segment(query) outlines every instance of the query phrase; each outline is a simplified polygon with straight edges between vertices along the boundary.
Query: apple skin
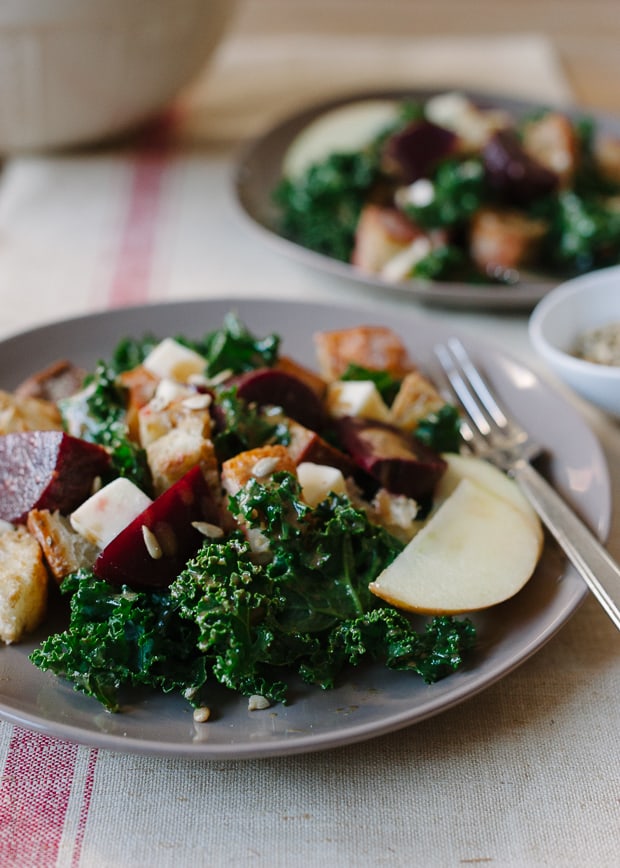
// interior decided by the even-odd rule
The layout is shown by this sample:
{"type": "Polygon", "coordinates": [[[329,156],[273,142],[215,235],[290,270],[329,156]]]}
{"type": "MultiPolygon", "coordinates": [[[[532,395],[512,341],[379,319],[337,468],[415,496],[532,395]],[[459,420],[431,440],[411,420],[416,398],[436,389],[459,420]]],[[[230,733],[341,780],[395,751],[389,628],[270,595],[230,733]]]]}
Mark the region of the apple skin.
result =
{"type": "Polygon", "coordinates": [[[489,464],[490,472],[472,470],[466,458],[465,465],[459,466],[460,479],[430,516],[416,535],[390,565],[369,586],[372,593],[398,608],[421,614],[436,615],[460,614],[485,609],[503,602],[518,593],[531,577],[541,554],[543,542],[542,528],[536,514],[528,512],[510,487],[517,486],[489,464]],[[503,477],[509,486],[494,478],[496,474],[503,477]],[[485,484],[478,483],[482,475],[485,484]]]}

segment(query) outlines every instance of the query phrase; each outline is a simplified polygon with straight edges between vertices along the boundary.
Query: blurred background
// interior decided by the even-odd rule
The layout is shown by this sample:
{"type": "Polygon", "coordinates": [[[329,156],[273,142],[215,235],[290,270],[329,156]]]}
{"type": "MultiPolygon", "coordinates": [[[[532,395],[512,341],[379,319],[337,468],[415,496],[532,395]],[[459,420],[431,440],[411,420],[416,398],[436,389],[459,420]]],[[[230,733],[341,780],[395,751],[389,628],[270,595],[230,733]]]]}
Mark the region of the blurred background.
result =
{"type": "Polygon", "coordinates": [[[356,33],[418,36],[447,34],[464,35],[539,33],[551,39],[562,60],[576,99],[600,110],[620,110],[620,89],[609,85],[620,80],[620,16],[617,0],[466,0],[381,0],[380,4],[373,0],[242,0],[235,21],[235,29],[242,33],[282,32],[291,31],[356,33]]]}

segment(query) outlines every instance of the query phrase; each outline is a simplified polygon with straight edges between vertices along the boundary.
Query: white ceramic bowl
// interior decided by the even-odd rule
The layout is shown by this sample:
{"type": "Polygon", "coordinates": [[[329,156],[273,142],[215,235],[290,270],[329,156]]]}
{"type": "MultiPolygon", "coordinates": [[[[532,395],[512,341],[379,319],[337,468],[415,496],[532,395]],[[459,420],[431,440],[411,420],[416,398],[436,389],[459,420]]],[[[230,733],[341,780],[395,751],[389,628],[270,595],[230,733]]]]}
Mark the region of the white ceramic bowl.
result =
{"type": "Polygon", "coordinates": [[[217,46],[237,5],[236,0],[1,0],[0,5],[0,153],[80,145],[123,133],[151,117],[197,74],[217,46]]]}
{"type": "Polygon", "coordinates": [[[572,355],[580,334],[589,329],[620,322],[620,266],[613,266],[570,280],[548,293],[532,312],[529,323],[529,337],[534,348],[555,374],[581,396],[615,417],[620,417],[620,367],[604,365],[586,361],[572,355]]]}

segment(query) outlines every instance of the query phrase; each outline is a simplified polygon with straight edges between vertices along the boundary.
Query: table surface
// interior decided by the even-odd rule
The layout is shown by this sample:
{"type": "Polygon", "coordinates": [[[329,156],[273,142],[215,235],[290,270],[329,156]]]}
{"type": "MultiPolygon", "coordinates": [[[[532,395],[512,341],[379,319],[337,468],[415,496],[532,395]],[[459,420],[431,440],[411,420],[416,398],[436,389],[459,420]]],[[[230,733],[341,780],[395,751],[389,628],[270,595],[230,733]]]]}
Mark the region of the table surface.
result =
{"type": "MultiPolygon", "coordinates": [[[[455,708],[399,732],[322,753],[257,760],[206,761],[132,755],[72,744],[0,720],[0,864],[10,866],[140,866],[219,865],[447,866],[485,864],[500,866],[616,866],[620,831],[620,781],[617,740],[620,711],[620,636],[591,598],[541,651],[504,679],[455,708]]],[[[510,93],[560,101],[572,97],[586,107],[620,112],[619,17],[612,2],[471,0],[467,3],[413,0],[245,0],[216,64],[182,97],[187,127],[168,151],[146,151],[136,144],[61,155],[38,155],[7,160],[0,183],[0,338],[35,325],[112,306],[187,298],[251,295],[377,305],[416,314],[408,298],[383,298],[280,258],[241,223],[230,198],[230,173],[243,142],[296,102],[368,80],[416,85],[447,77],[472,86],[488,81],[510,93]]],[[[496,344],[524,361],[564,394],[598,435],[608,460],[614,503],[620,498],[620,436],[616,424],[562,388],[534,356],[527,337],[527,314],[424,308],[425,317],[496,344]]],[[[620,520],[615,509],[607,546],[620,560],[620,520]]]]}

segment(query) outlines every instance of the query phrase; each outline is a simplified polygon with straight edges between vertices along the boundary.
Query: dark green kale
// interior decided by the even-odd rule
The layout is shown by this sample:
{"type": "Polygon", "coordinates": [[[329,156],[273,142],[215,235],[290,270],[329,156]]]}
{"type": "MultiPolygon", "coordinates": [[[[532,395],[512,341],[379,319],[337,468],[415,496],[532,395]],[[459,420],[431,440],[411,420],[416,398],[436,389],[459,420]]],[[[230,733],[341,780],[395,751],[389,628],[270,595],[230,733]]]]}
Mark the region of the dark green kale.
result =
{"type": "Polygon", "coordinates": [[[291,676],[296,672],[308,683],[333,688],[346,665],[357,665],[365,659],[383,662],[389,668],[416,672],[429,684],[459,668],[476,638],[472,623],[445,617],[432,619],[420,634],[405,615],[380,605],[367,587],[401,550],[403,545],[383,529],[372,525],[365,514],[352,506],[346,497],[331,495],[314,510],[301,501],[299,485],[293,475],[280,473],[266,486],[254,480],[231,499],[231,511],[243,518],[254,548],[238,530],[225,540],[207,541],[166,592],[143,592],[115,589],[84,572],[64,580],[63,591],[71,596],[71,619],[67,631],[50,637],[30,656],[35,665],[72,680],[77,689],[94,696],[111,710],[119,709],[122,689],[146,686],[159,691],[179,691],[194,705],[204,704],[211,678],[242,695],[260,694],[274,701],[285,701],[291,676]],[[256,554],[256,544],[263,537],[269,545],[256,554]]]}
{"type": "Polygon", "coordinates": [[[126,422],[126,390],[117,383],[117,370],[100,361],[93,374],[86,379],[84,389],[75,395],[59,402],[59,408],[66,428],[83,439],[104,446],[110,453],[114,475],[127,477],[148,494],[151,490],[151,476],[146,458],[146,453],[141,447],[129,438],[126,422]]]}
{"type": "Polygon", "coordinates": [[[488,197],[488,191],[485,171],[481,158],[470,157],[466,159],[446,159],[439,164],[432,179],[433,189],[433,196],[427,204],[419,205],[408,203],[404,206],[405,213],[417,224],[426,228],[453,227],[457,225],[464,225],[479,208],[488,197]]]}
{"type": "Polygon", "coordinates": [[[336,153],[319,163],[313,165],[298,178],[283,178],[274,192],[274,200],[280,211],[279,228],[281,234],[305,247],[344,262],[349,261],[354,242],[355,233],[360,214],[372,188],[380,176],[379,151],[375,148],[368,148],[357,153],[336,153]]]}
{"type": "Polygon", "coordinates": [[[606,197],[595,195],[580,195],[574,191],[566,190],[540,204],[537,212],[546,218],[551,225],[546,246],[546,254],[551,267],[569,274],[580,273],[596,268],[617,263],[620,259],[620,210],[610,205],[606,197]]]}
{"type": "Polygon", "coordinates": [[[222,327],[207,334],[201,341],[183,341],[207,359],[206,375],[212,377],[224,371],[229,371],[234,374],[238,374],[261,367],[271,367],[277,362],[281,338],[274,333],[262,338],[255,337],[234,312],[229,312],[224,318],[222,327]]]}
{"type": "Polygon", "coordinates": [[[125,337],[118,343],[113,352],[112,357],[108,365],[108,369],[116,374],[119,374],[139,366],[155,346],[159,345],[160,339],[152,334],[148,334],[139,339],[125,337]]]}
{"type": "Polygon", "coordinates": [[[119,711],[119,691],[123,688],[149,687],[165,692],[179,691],[198,698],[207,675],[204,656],[196,651],[196,627],[188,620],[181,618],[168,592],[138,592],[125,587],[120,590],[97,578],[89,571],[83,570],[65,579],[61,587],[63,594],[70,595],[70,621],[66,631],[49,636],[30,656],[34,665],[71,681],[76,689],[96,698],[110,711],[119,711]]]}
{"type": "Polygon", "coordinates": [[[217,421],[217,426],[212,438],[219,461],[222,462],[241,452],[262,446],[275,444],[288,445],[290,438],[288,426],[281,414],[264,410],[238,397],[236,387],[219,390],[214,399],[214,415],[217,421]]]}
{"type": "Polygon", "coordinates": [[[429,414],[418,422],[415,432],[416,439],[437,452],[458,452],[462,442],[460,430],[461,420],[458,410],[452,405],[446,404],[437,411],[429,414]]]}
{"type": "Polygon", "coordinates": [[[463,250],[455,245],[447,244],[432,250],[415,264],[411,272],[410,277],[433,281],[468,280],[480,280],[480,276],[476,275],[463,250]]]}
{"type": "Polygon", "coordinates": [[[372,370],[356,364],[350,363],[341,377],[342,380],[353,381],[372,381],[375,385],[385,403],[390,407],[400,388],[401,381],[385,370],[372,370]]]}

